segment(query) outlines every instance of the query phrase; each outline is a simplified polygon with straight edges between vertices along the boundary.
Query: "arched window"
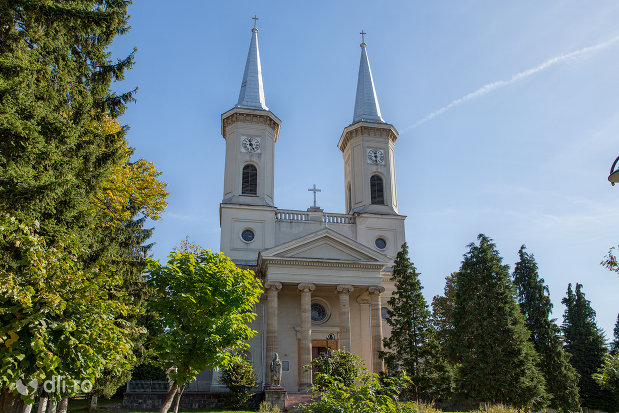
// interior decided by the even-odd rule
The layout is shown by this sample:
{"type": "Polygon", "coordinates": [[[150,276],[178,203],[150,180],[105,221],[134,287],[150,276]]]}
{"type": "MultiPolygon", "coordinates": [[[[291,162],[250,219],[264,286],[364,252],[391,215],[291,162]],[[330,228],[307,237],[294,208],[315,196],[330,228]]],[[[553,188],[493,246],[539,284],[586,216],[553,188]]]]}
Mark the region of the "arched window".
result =
{"type": "Polygon", "coordinates": [[[257,169],[253,164],[248,164],[243,167],[242,174],[242,188],[241,195],[257,195],[257,169]]]}
{"type": "Polygon", "coordinates": [[[383,181],[381,177],[377,175],[373,175],[370,179],[370,186],[371,204],[384,204],[384,198],[383,181]]]}

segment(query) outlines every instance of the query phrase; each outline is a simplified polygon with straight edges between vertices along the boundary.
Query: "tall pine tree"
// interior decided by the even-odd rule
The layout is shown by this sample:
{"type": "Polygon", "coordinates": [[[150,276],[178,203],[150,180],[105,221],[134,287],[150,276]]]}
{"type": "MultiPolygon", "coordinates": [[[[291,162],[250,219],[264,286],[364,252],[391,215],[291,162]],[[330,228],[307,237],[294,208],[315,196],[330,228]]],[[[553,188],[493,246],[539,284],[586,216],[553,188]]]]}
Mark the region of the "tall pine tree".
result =
{"type": "Polygon", "coordinates": [[[603,331],[597,327],[595,319],[596,314],[589,301],[585,297],[581,284],[577,283],[574,291],[569,283],[566,297],[561,300],[566,307],[562,328],[565,341],[565,349],[572,355],[570,362],[580,375],[579,384],[581,403],[585,407],[607,411],[615,411],[617,406],[613,406],[613,398],[609,391],[602,388],[592,377],[603,363],[603,358],[607,351],[603,331]]]}
{"type": "Polygon", "coordinates": [[[517,407],[540,406],[545,402],[544,378],[537,366],[539,358],[529,338],[530,334],[526,328],[525,321],[516,300],[516,292],[509,276],[508,266],[502,264],[502,260],[492,241],[481,233],[478,237],[479,245],[471,243],[455,280],[455,304],[453,313],[454,329],[451,342],[452,352],[459,363],[458,380],[458,389],[464,397],[489,403],[502,403],[517,407]]]}
{"type": "Polygon", "coordinates": [[[519,251],[519,260],[516,264],[513,274],[514,282],[517,288],[519,301],[521,310],[525,317],[527,326],[531,334],[531,340],[540,358],[539,366],[545,377],[547,389],[550,397],[550,407],[554,409],[560,409],[564,411],[576,411],[580,410],[578,388],[578,374],[569,362],[569,355],[563,349],[563,344],[559,328],[556,324],[554,319],[550,319],[553,305],[549,297],[549,289],[544,283],[544,279],[539,277],[537,264],[533,255],[526,252],[526,248],[523,244],[519,251]]]}
{"type": "Polygon", "coordinates": [[[618,314],[616,323],[614,327],[613,334],[613,341],[610,346],[611,353],[615,354],[615,353],[619,352],[619,314],[618,314]]]}
{"type": "Polygon", "coordinates": [[[391,336],[384,339],[385,350],[382,356],[391,370],[403,369],[411,378],[413,383],[410,395],[416,399],[433,399],[449,397],[451,390],[451,379],[447,365],[440,356],[440,349],[436,340],[430,312],[422,293],[422,288],[417,271],[409,258],[407,244],[404,243],[394,262],[392,279],[395,285],[395,290],[388,302],[389,306],[386,323],[391,327],[391,336]]]}

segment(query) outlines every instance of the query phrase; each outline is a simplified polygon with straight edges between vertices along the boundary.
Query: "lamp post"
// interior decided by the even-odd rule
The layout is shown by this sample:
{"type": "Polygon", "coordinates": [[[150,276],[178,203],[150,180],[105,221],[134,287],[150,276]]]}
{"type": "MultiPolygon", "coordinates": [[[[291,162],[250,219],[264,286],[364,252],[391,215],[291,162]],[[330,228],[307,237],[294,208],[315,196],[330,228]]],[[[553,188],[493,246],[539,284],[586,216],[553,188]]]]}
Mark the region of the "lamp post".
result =
{"type": "Polygon", "coordinates": [[[329,375],[330,373],[330,354],[329,341],[334,341],[335,339],[335,334],[331,333],[327,335],[326,340],[326,374],[329,375]]]}
{"type": "Polygon", "coordinates": [[[611,167],[610,172],[608,179],[611,183],[611,185],[615,186],[615,183],[619,182],[619,164],[618,166],[619,161],[619,157],[617,157],[611,167]]]}

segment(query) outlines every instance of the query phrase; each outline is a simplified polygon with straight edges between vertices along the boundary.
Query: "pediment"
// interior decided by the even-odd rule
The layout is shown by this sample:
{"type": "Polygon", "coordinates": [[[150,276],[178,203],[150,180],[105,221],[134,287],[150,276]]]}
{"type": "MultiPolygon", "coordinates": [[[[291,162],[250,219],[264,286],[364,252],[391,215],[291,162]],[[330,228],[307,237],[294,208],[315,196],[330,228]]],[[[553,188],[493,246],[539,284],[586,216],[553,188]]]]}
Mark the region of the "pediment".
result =
{"type": "Polygon", "coordinates": [[[329,228],[326,228],[313,233],[299,238],[261,252],[259,257],[263,260],[279,259],[298,260],[310,260],[340,262],[356,262],[370,264],[385,264],[390,260],[386,256],[369,248],[368,247],[329,228]]]}

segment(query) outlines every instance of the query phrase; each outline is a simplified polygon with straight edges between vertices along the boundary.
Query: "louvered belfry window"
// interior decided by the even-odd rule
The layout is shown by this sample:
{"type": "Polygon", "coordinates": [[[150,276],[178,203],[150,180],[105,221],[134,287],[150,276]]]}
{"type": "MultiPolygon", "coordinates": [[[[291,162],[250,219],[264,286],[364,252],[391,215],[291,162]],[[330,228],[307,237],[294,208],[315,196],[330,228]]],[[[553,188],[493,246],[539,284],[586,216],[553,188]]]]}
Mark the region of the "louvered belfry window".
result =
{"type": "Polygon", "coordinates": [[[243,167],[242,176],[242,195],[257,195],[257,169],[253,164],[248,164],[243,167]]]}
{"type": "Polygon", "coordinates": [[[377,175],[373,175],[370,179],[371,203],[372,204],[384,204],[384,198],[383,181],[381,177],[377,175]]]}

